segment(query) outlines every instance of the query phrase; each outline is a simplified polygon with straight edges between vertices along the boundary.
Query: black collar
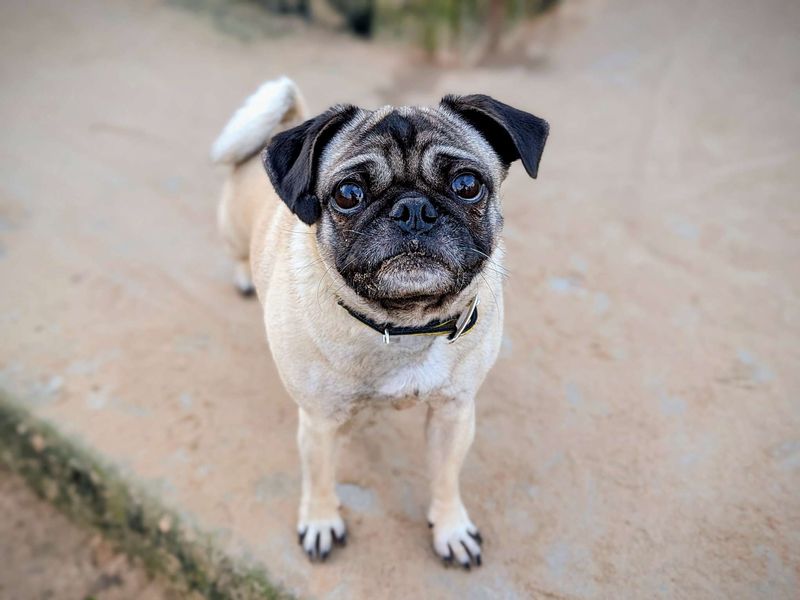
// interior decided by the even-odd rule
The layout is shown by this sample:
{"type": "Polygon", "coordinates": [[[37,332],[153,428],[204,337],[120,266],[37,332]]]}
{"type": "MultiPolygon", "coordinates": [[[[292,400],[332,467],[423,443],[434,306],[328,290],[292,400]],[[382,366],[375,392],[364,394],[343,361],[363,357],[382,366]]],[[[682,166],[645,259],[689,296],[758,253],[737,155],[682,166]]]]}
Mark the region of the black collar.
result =
{"type": "Polygon", "coordinates": [[[340,300],[338,304],[344,308],[351,316],[383,336],[385,343],[389,343],[390,337],[395,336],[418,335],[447,335],[448,341],[453,342],[473,328],[478,319],[478,297],[476,296],[467,311],[456,317],[443,321],[433,321],[421,327],[401,327],[393,326],[387,323],[380,324],[365,316],[351,309],[340,300]]]}

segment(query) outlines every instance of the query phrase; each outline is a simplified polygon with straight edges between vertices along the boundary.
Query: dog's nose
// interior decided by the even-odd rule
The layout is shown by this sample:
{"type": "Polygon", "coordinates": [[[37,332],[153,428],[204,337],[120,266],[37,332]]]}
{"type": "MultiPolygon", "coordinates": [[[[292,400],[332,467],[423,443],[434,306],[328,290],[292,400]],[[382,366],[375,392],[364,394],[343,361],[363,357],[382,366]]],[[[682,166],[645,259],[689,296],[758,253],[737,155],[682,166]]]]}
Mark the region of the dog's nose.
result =
{"type": "Polygon", "coordinates": [[[402,198],[396,202],[389,214],[390,217],[395,220],[400,228],[407,233],[421,233],[429,230],[433,227],[437,220],[439,215],[436,209],[429,199],[423,196],[411,196],[402,198]]]}

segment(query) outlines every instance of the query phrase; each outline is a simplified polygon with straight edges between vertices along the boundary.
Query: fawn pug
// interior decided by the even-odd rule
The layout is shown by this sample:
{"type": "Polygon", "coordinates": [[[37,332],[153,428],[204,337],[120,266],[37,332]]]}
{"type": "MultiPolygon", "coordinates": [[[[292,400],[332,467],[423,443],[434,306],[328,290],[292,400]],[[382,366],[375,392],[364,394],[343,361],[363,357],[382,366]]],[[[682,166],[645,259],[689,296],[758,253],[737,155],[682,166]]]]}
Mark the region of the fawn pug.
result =
{"type": "Polygon", "coordinates": [[[435,107],[384,107],[373,111],[342,104],[306,120],[304,103],[294,83],[284,77],[264,84],[231,119],[211,151],[215,161],[233,165],[223,192],[218,215],[222,235],[236,262],[236,284],[243,293],[256,292],[261,303],[268,341],[282,381],[299,408],[298,442],[303,473],[298,528],[301,546],[312,559],[325,559],[336,544],[343,544],[347,533],[334,487],[338,441],[343,425],[365,406],[408,406],[421,401],[427,404],[426,439],[432,498],[427,514],[437,555],[465,566],[481,563],[481,538],[460,497],[459,473],[475,433],[475,395],[497,356],[501,341],[503,309],[500,187],[511,163],[519,159],[530,177],[535,177],[548,133],[546,121],[484,95],[447,96],[435,107]]]}

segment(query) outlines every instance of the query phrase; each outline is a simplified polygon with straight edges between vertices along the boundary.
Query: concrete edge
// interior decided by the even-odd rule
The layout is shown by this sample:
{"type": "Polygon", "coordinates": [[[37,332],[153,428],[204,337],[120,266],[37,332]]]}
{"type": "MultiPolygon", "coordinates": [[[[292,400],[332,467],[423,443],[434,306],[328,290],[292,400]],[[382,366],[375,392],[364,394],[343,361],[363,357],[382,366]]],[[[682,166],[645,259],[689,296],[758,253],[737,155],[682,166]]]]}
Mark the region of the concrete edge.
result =
{"type": "Polygon", "coordinates": [[[134,482],[127,481],[106,461],[31,413],[17,402],[5,391],[0,388],[0,464],[19,474],[36,493],[81,526],[94,528],[123,552],[140,560],[149,574],[167,579],[168,583],[183,592],[191,592],[213,600],[287,599],[293,597],[271,581],[263,569],[225,556],[209,535],[195,530],[134,482]]]}

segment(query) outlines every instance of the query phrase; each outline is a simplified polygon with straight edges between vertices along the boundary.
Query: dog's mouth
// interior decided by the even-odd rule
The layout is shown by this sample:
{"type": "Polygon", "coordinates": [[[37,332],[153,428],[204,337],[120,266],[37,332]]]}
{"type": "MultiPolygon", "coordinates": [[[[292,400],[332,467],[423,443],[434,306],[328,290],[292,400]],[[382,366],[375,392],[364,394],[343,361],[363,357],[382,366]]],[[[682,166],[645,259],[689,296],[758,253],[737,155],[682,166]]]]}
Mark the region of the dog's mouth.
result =
{"type": "Polygon", "coordinates": [[[349,277],[351,285],[359,295],[379,302],[387,308],[399,308],[412,304],[423,304],[430,305],[440,303],[446,298],[461,291],[472,280],[472,275],[461,269],[454,269],[443,261],[423,252],[416,251],[397,254],[382,261],[377,268],[353,273],[349,277]]]}

